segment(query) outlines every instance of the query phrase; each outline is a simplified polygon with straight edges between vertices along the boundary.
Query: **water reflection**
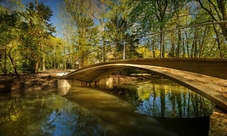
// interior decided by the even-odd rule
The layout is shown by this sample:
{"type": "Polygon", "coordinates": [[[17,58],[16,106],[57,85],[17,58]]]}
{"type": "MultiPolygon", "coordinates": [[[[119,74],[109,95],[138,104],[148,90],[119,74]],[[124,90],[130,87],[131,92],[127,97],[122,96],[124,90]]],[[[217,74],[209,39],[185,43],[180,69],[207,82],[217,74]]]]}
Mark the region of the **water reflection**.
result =
{"type": "Polygon", "coordinates": [[[189,118],[204,117],[212,115],[213,105],[210,101],[186,88],[176,83],[166,79],[160,79],[158,80],[153,80],[150,82],[127,84],[116,86],[111,91],[111,93],[123,98],[137,107],[137,112],[154,117],[158,117],[179,118],[189,118]]]}
{"type": "Polygon", "coordinates": [[[94,115],[90,113],[85,109],[79,106],[60,96],[54,95],[44,96],[39,98],[33,99],[14,99],[5,101],[0,103],[0,135],[14,136],[19,134],[22,136],[34,135],[39,136],[44,136],[52,135],[50,136],[69,135],[75,135],[80,136],[91,135],[96,136],[107,135],[108,133],[106,124],[102,122],[99,118],[94,115]]]}
{"type": "Polygon", "coordinates": [[[60,95],[66,95],[69,91],[71,87],[62,87],[57,89],[57,94],[60,95]]]}

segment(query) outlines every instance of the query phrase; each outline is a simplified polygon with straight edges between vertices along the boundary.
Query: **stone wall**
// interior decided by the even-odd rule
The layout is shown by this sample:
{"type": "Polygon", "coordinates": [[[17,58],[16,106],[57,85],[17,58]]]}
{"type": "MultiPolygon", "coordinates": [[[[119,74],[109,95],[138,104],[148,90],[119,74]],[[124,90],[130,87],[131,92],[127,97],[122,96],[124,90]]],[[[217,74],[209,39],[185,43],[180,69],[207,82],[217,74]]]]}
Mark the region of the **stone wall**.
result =
{"type": "Polygon", "coordinates": [[[210,127],[209,136],[227,136],[227,112],[217,107],[215,107],[213,113],[210,117],[210,127]]]}

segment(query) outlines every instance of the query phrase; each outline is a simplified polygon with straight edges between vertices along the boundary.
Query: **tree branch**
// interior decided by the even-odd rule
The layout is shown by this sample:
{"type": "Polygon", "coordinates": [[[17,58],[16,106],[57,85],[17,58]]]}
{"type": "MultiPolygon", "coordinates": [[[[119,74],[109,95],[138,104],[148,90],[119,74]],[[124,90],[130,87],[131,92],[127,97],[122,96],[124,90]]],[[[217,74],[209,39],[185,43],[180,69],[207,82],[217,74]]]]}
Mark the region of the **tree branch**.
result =
{"type": "MultiPolygon", "coordinates": [[[[212,3],[211,4],[215,10],[218,16],[219,20],[222,20],[221,16],[218,11],[218,10],[215,5],[211,0],[207,0],[210,2],[208,3],[212,3]]],[[[217,2],[217,4],[218,4],[218,3],[217,2]]]]}
{"type": "Polygon", "coordinates": [[[213,15],[211,12],[212,11],[210,11],[205,7],[204,6],[201,1],[202,0],[198,0],[199,3],[202,8],[209,13],[212,18],[217,22],[217,20],[213,15]]]}

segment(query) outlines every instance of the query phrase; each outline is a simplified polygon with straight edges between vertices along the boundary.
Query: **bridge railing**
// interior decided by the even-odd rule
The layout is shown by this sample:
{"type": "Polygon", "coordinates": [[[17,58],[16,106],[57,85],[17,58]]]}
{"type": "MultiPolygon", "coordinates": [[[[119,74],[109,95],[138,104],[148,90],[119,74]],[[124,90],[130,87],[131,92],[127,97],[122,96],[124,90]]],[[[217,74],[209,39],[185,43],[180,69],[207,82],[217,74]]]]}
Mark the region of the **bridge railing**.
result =
{"type": "Polygon", "coordinates": [[[160,35],[163,35],[163,42],[164,46],[163,51],[165,54],[164,53],[164,57],[179,57],[194,58],[192,57],[201,58],[226,58],[227,56],[227,37],[226,37],[220,32],[221,30],[220,25],[227,25],[227,21],[222,21],[218,22],[210,22],[185,26],[180,26],[176,28],[170,29],[141,36],[141,39],[146,47],[150,49],[151,53],[151,57],[160,57],[161,51],[162,53],[161,43],[161,39],[160,35]]]}
{"type": "MultiPolygon", "coordinates": [[[[144,48],[149,51],[145,52],[137,51],[142,54],[143,54],[143,58],[164,58],[168,57],[187,58],[227,58],[227,37],[221,32],[222,30],[221,25],[227,25],[227,20],[223,21],[215,22],[209,22],[198,24],[189,25],[183,26],[177,26],[176,28],[168,29],[162,31],[144,34],[142,35],[137,35],[137,37],[140,41],[139,48],[144,48]],[[148,54],[147,52],[151,52],[148,54]]],[[[117,59],[132,59],[133,57],[129,55],[132,51],[129,47],[131,43],[130,43],[132,39],[123,39],[117,42],[112,41],[108,44],[113,44],[114,47],[117,44],[121,44],[123,48],[119,53],[124,57],[120,57],[117,59]]],[[[107,61],[116,60],[116,58],[111,58],[111,59],[107,57],[106,53],[102,54],[103,61],[107,61]]],[[[102,52],[105,52],[104,49],[102,49],[102,52]]]]}

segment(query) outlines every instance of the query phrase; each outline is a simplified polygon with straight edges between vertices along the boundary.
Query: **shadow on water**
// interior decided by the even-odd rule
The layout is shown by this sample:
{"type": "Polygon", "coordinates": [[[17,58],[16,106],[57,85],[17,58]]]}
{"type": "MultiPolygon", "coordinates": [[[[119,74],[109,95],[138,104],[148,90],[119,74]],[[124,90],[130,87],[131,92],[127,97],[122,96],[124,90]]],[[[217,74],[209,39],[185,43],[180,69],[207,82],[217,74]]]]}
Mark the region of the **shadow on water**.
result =
{"type": "Polygon", "coordinates": [[[157,118],[156,116],[155,120],[156,119],[167,128],[172,131],[179,135],[180,136],[208,136],[209,126],[209,117],[190,118],[157,118]]]}
{"type": "Polygon", "coordinates": [[[68,94],[64,96],[66,98],[84,107],[104,121],[108,124],[108,128],[112,132],[111,134],[115,136],[141,136],[139,135],[148,136],[176,136],[176,134],[168,130],[161,124],[155,119],[151,117],[137,113],[137,112],[134,111],[136,110],[134,106],[127,102],[110,94],[104,92],[98,89],[90,88],[86,88],[75,87],[71,88],[68,94]]]}

